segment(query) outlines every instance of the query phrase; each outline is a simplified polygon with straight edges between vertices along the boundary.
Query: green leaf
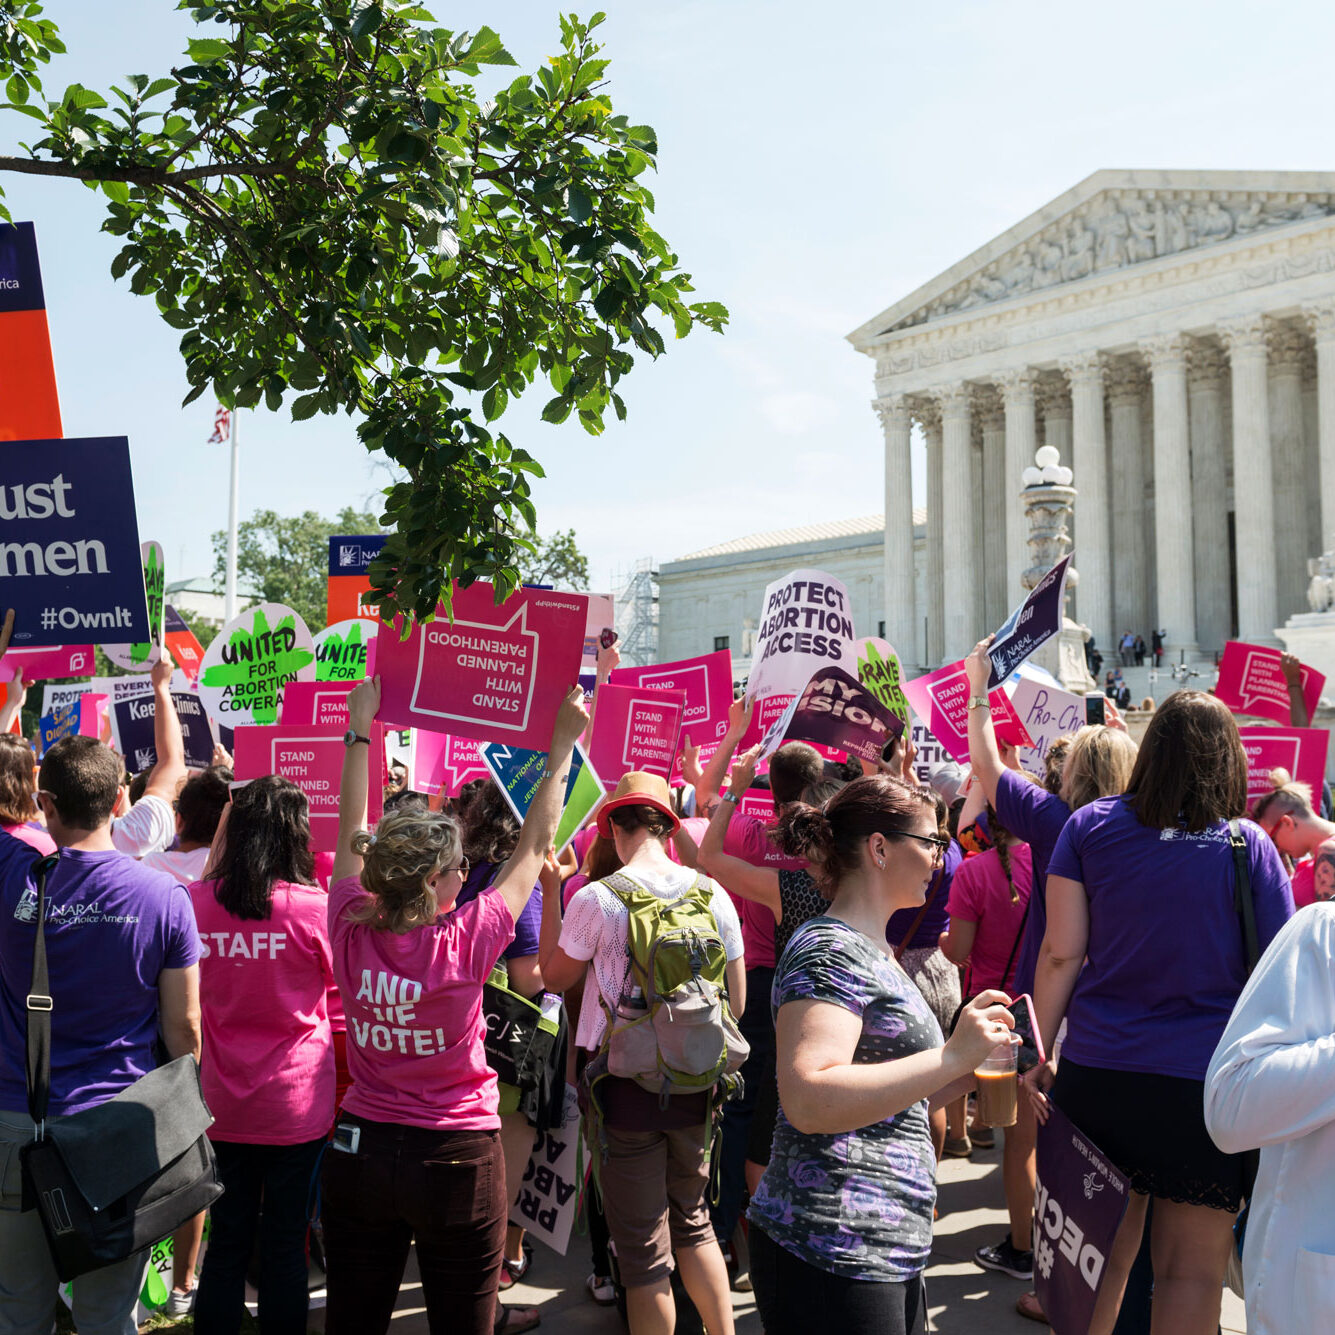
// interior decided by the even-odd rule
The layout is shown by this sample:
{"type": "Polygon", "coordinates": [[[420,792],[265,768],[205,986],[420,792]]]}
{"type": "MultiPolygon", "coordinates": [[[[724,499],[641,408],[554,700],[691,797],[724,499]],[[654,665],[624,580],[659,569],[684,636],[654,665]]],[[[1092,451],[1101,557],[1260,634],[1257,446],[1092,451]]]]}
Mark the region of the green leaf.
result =
{"type": "Polygon", "coordinates": [[[297,421],[303,421],[312,417],[319,410],[320,402],[320,396],[316,394],[309,394],[297,398],[292,405],[292,420],[297,421]]]}
{"type": "Polygon", "coordinates": [[[354,13],[350,31],[353,38],[358,39],[375,32],[382,24],[384,16],[379,3],[373,1],[363,4],[354,13]]]}
{"type": "Polygon", "coordinates": [[[109,104],[101,95],[76,83],[68,86],[61,100],[63,106],[78,110],[106,108],[109,104]]]}
{"type": "Polygon", "coordinates": [[[171,78],[159,78],[148,85],[141,93],[141,99],[146,100],[178,86],[177,81],[171,78]]]}
{"type": "Polygon", "coordinates": [[[576,222],[582,224],[588,220],[592,212],[592,201],[588,193],[578,186],[572,185],[567,190],[567,213],[576,222]]]}
{"type": "Polygon", "coordinates": [[[6,84],[6,94],[12,104],[19,105],[27,104],[29,95],[29,86],[27,81],[20,73],[16,73],[9,78],[6,84]]]}
{"type": "Polygon", "coordinates": [[[187,49],[192,60],[202,65],[214,61],[229,58],[232,54],[232,46],[222,39],[204,38],[188,40],[187,49]]]}
{"type": "Polygon", "coordinates": [[[101,187],[106,196],[114,202],[123,205],[129,203],[130,193],[128,183],[117,181],[101,181],[101,187]]]}

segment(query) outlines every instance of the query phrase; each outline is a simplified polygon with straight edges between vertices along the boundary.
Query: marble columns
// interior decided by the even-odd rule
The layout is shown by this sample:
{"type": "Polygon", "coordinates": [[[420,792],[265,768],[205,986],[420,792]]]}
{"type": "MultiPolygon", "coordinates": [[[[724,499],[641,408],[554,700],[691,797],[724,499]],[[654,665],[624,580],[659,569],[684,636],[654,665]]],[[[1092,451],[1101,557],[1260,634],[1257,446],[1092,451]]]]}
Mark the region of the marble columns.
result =
{"type": "Polygon", "coordinates": [[[1032,463],[1036,447],[1035,389],[1034,375],[1028,370],[1006,371],[996,378],[1003,397],[1005,420],[1005,465],[1003,490],[1006,540],[1006,608],[1018,601],[1023,590],[1022,575],[1027,566],[1027,526],[1021,492],[1021,473],[1032,463]]]}
{"type": "Polygon", "coordinates": [[[1220,323],[1219,333],[1230,356],[1232,379],[1234,498],[1239,635],[1243,640],[1276,645],[1277,611],[1277,567],[1273,532],[1274,514],[1273,466],[1270,445],[1267,352],[1264,321],[1259,314],[1220,323]]]}
{"type": "Polygon", "coordinates": [[[944,609],[943,502],[943,449],[941,412],[931,399],[920,398],[915,401],[914,412],[923,429],[926,450],[927,476],[927,558],[925,655],[928,665],[940,665],[944,658],[944,609]]]}
{"type": "Polygon", "coordinates": [[[874,405],[881,419],[885,443],[885,501],[884,606],[886,614],[886,637],[907,661],[917,642],[917,618],[915,608],[915,566],[910,447],[911,424],[909,406],[903,394],[876,400],[874,405]]]}
{"type": "Polygon", "coordinates": [[[935,396],[942,412],[942,455],[944,475],[942,536],[944,561],[944,653],[947,661],[963,657],[979,636],[981,571],[977,555],[979,548],[973,515],[972,428],[970,391],[966,383],[960,382],[937,389],[935,396]]]}
{"type": "Polygon", "coordinates": [[[1306,563],[1308,556],[1321,554],[1308,552],[1305,491],[1312,481],[1305,474],[1302,390],[1303,363],[1307,342],[1298,329],[1284,322],[1267,326],[1269,361],[1268,407],[1274,493],[1274,525],[1277,584],[1277,626],[1295,612],[1306,610],[1306,563]]]}
{"type": "Polygon", "coordinates": [[[1078,558],[1079,580],[1075,597],[1075,619],[1089,628],[1106,657],[1113,648],[1111,558],[1107,481],[1108,473],[1102,365],[1097,352],[1064,359],[1060,367],[1069,379],[1072,404],[1072,447],[1070,463],[1078,496],[1076,505],[1081,543],[1078,558]]]}
{"type": "Polygon", "coordinates": [[[1224,416],[1227,362],[1220,349],[1212,343],[1195,341],[1188,351],[1188,395],[1191,453],[1191,499],[1196,597],[1196,623],[1199,643],[1209,650],[1221,649],[1232,631],[1231,575],[1228,554],[1228,510],[1224,416]]]}
{"type": "Polygon", "coordinates": [[[978,405],[982,428],[983,468],[981,492],[985,502],[985,516],[982,534],[981,572],[983,595],[983,626],[989,631],[1002,624],[1008,614],[1012,595],[1007,583],[1007,553],[1012,534],[1007,521],[1007,508],[1001,501],[1010,491],[1019,492],[1018,474],[1013,478],[1008,474],[1006,451],[1006,419],[1001,395],[993,389],[979,395],[978,405]]]}
{"type": "Polygon", "coordinates": [[[1335,300],[1304,306],[1304,312],[1315,341],[1317,365],[1317,405],[1321,510],[1321,552],[1335,545],[1335,300]]]}
{"type": "Polygon", "coordinates": [[[1154,433],[1153,472],[1155,498],[1156,622],[1165,632],[1165,647],[1172,662],[1182,650],[1193,656],[1198,650],[1195,604],[1194,546],[1191,499],[1191,470],[1185,340],[1179,335],[1163,335],[1140,343],[1151,371],[1154,433]]]}
{"type": "Polygon", "coordinates": [[[1145,521],[1145,489],[1141,405],[1144,375],[1137,363],[1125,357],[1108,360],[1106,377],[1111,433],[1109,459],[1112,488],[1110,551],[1114,625],[1111,645],[1126,631],[1144,636],[1148,644],[1150,636],[1147,578],[1146,544],[1153,540],[1145,521]]]}

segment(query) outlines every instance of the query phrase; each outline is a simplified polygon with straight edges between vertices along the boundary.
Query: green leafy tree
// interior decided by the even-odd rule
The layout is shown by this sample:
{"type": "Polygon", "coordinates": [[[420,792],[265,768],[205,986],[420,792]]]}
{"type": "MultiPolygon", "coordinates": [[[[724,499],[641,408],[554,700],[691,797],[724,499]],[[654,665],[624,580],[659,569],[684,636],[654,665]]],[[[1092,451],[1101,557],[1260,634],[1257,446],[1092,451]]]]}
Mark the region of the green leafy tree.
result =
{"type": "MultiPolygon", "coordinates": [[[[290,518],[269,510],[259,510],[238,525],[237,562],[238,584],[254,590],[261,600],[285,604],[300,614],[314,634],[324,627],[326,619],[328,554],[328,538],[337,535],[370,534],[381,532],[376,516],[345,507],[335,519],[324,518],[311,510],[290,518]]],[[[226,572],[226,534],[220,530],[212,535],[215,563],[215,577],[221,584],[226,572]]]]}
{"type": "Polygon", "coordinates": [[[492,579],[502,596],[515,586],[537,522],[528,479],[542,472],[532,455],[489,426],[539,377],[553,389],[541,416],[558,423],[573,415],[597,434],[608,410],[626,416],[617,387],[638,353],[663,353],[659,321],[685,337],[697,323],[719,331],[728,315],[718,302],[687,303],[692,284],[649,219],[655,202],[643,179],[658,153],[655,132],[614,112],[603,78],[608,64],[591,35],[604,16],[560,18],[560,50],[533,75],[521,75],[486,99],[474,89],[483,67],[515,64],[495,31],[450,32],[411,0],[181,0],[203,31],[170,76],[132,75],[106,95],[73,83],[56,99],[44,98],[38,71],[65,48],[38,0],[0,0],[0,55],[9,111],[37,122],[28,156],[0,157],[0,171],[82,179],[108,198],[104,230],[125,239],[111,272],[156,301],[164,320],[179,331],[191,399],[211,389],[225,405],[281,407],[291,390],[293,418],[342,412],[358,416],[361,441],[406,470],[407,478],[385,490],[384,521],[396,530],[371,575],[384,611],[429,616],[452,580],[492,579]]]}
{"type": "Polygon", "coordinates": [[[533,550],[520,558],[519,565],[523,582],[531,584],[546,584],[562,590],[583,591],[588,589],[589,577],[588,560],[578,548],[574,529],[556,532],[546,539],[534,538],[532,545],[533,550]]]}

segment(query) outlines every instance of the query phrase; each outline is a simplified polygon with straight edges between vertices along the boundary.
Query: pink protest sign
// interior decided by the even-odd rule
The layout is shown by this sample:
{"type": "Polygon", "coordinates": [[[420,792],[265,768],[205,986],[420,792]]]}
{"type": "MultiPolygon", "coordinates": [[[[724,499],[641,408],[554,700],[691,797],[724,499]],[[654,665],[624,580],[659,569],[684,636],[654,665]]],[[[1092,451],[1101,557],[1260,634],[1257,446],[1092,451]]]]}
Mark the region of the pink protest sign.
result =
{"type": "MultiPolygon", "coordinates": [[[[1280,663],[1280,650],[1236,641],[1227,641],[1220,664],[1215,694],[1225,704],[1239,712],[1272,719],[1287,727],[1291,717],[1288,689],[1280,663]]],[[[1301,670],[1303,694],[1309,718],[1313,718],[1326,678],[1314,669],[1302,664],[1301,670]]]]}
{"type": "Polygon", "coordinates": [[[110,727],[110,701],[106,694],[88,692],[79,697],[80,717],[78,732],[80,736],[102,737],[104,726],[110,727]]]}
{"type": "Polygon", "coordinates": [[[89,676],[94,672],[94,645],[85,645],[12,649],[0,659],[0,680],[10,681],[20,668],[26,683],[55,678],[89,676]]]}
{"type": "Polygon", "coordinates": [[[1248,808],[1273,787],[1268,774],[1278,768],[1286,770],[1292,778],[1309,786],[1318,800],[1326,768],[1329,732],[1324,729],[1302,729],[1243,726],[1239,730],[1248,764],[1248,808]]]}
{"type": "Polygon", "coordinates": [[[496,607],[491,584],[480,583],[454,591],[452,623],[441,610],[436,621],[412,627],[406,639],[401,639],[402,619],[379,628],[376,665],[382,684],[381,720],[389,726],[414,727],[482,740],[496,740],[532,750],[547,750],[560,703],[578,679],[585,635],[587,596],[524,588],[496,607]]]}
{"type": "MultiPolygon", "coordinates": [[[[685,708],[681,728],[683,739],[688,736],[695,746],[715,746],[727,732],[728,711],[733,699],[731,653],[726,649],[706,655],[653,666],[616,669],[611,675],[610,684],[654,690],[670,690],[684,692],[685,708]]],[[[680,780],[680,761],[674,764],[673,779],[680,780]]]]}
{"type": "Polygon", "coordinates": [[[593,769],[611,793],[621,776],[632,771],[643,771],[669,778],[673,765],[685,702],[684,692],[609,685],[598,688],[589,757],[593,769]]]}
{"type": "Polygon", "coordinates": [[[775,821],[776,809],[772,795],[761,789],[748,789],[739,805],[739,811],[769,826],[775,821]]]}
{"type": "Polygon", "coordinates": [[[1033,747],[1033,739],[1025,727],[1011,700],[1001,687],[989,693],[989,710],[993,719],[995,734],[999,743],[1019,748],[1033,747]]]}
{"type": "Polygon", "coordinates": [[[327,729],[338,729],[340,734],[349,727],[347,697],[358,682],[340,682],[292,681],[283,687],[281,723],[302,725],[317,724],[327,729]]]}
{"type": "MultiPolygon", "coordinates": [[[[237,780],[252,780],[272,773],[289,780],[304,792],[310,807],[311,847],[314,852],[333,852],[337,846],[340,780],[346,750],[341,731],[317,724],[239,725],[234,732],[234,772],[237,780]]],[[[384,740],[382,726],[374,724],[370,747],[357,747],[359,752],[365,749],[368,769],[368,823],[374,827],[383,813],[384,740]]]]}
{"type": "Polygon", "coordinates": [[[457,796],[463,785],[475,779],[488,779],[490,775],[479,754],[480,743],[474,739],[462,738],[415,729],[411,748],[410,785],[413,790],[433,795],[442,792],[449,797],[457,796]]]}
{"type": "MultiPolygon", "coordinates": [[[[962,765],[969,764],[967,704],[971,690],[963,660],[903,683],[903,691],[914,711],[951,756],[962,765]]],[[[987,695],[995,726],[1007,728],[1012,736],[1017,729],[1023,732],[1023,725],[1002,688],[998,687],[987,695]]]]}

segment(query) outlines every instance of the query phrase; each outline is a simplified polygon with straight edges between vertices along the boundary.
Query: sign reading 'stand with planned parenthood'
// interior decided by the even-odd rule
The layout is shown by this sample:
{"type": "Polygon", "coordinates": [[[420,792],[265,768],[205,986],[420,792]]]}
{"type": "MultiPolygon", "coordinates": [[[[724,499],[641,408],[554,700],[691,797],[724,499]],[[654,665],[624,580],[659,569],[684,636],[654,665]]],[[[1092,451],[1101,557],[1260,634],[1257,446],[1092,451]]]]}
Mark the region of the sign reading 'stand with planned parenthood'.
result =
{"type": "Polygon", "coordinates": [[[125,437],[11,442],[3,447],[4,465],[0,478],[0,571],[6,606],[15,608],[13,646],[149,641],[150,634],[128,442],[125,437]]]}

